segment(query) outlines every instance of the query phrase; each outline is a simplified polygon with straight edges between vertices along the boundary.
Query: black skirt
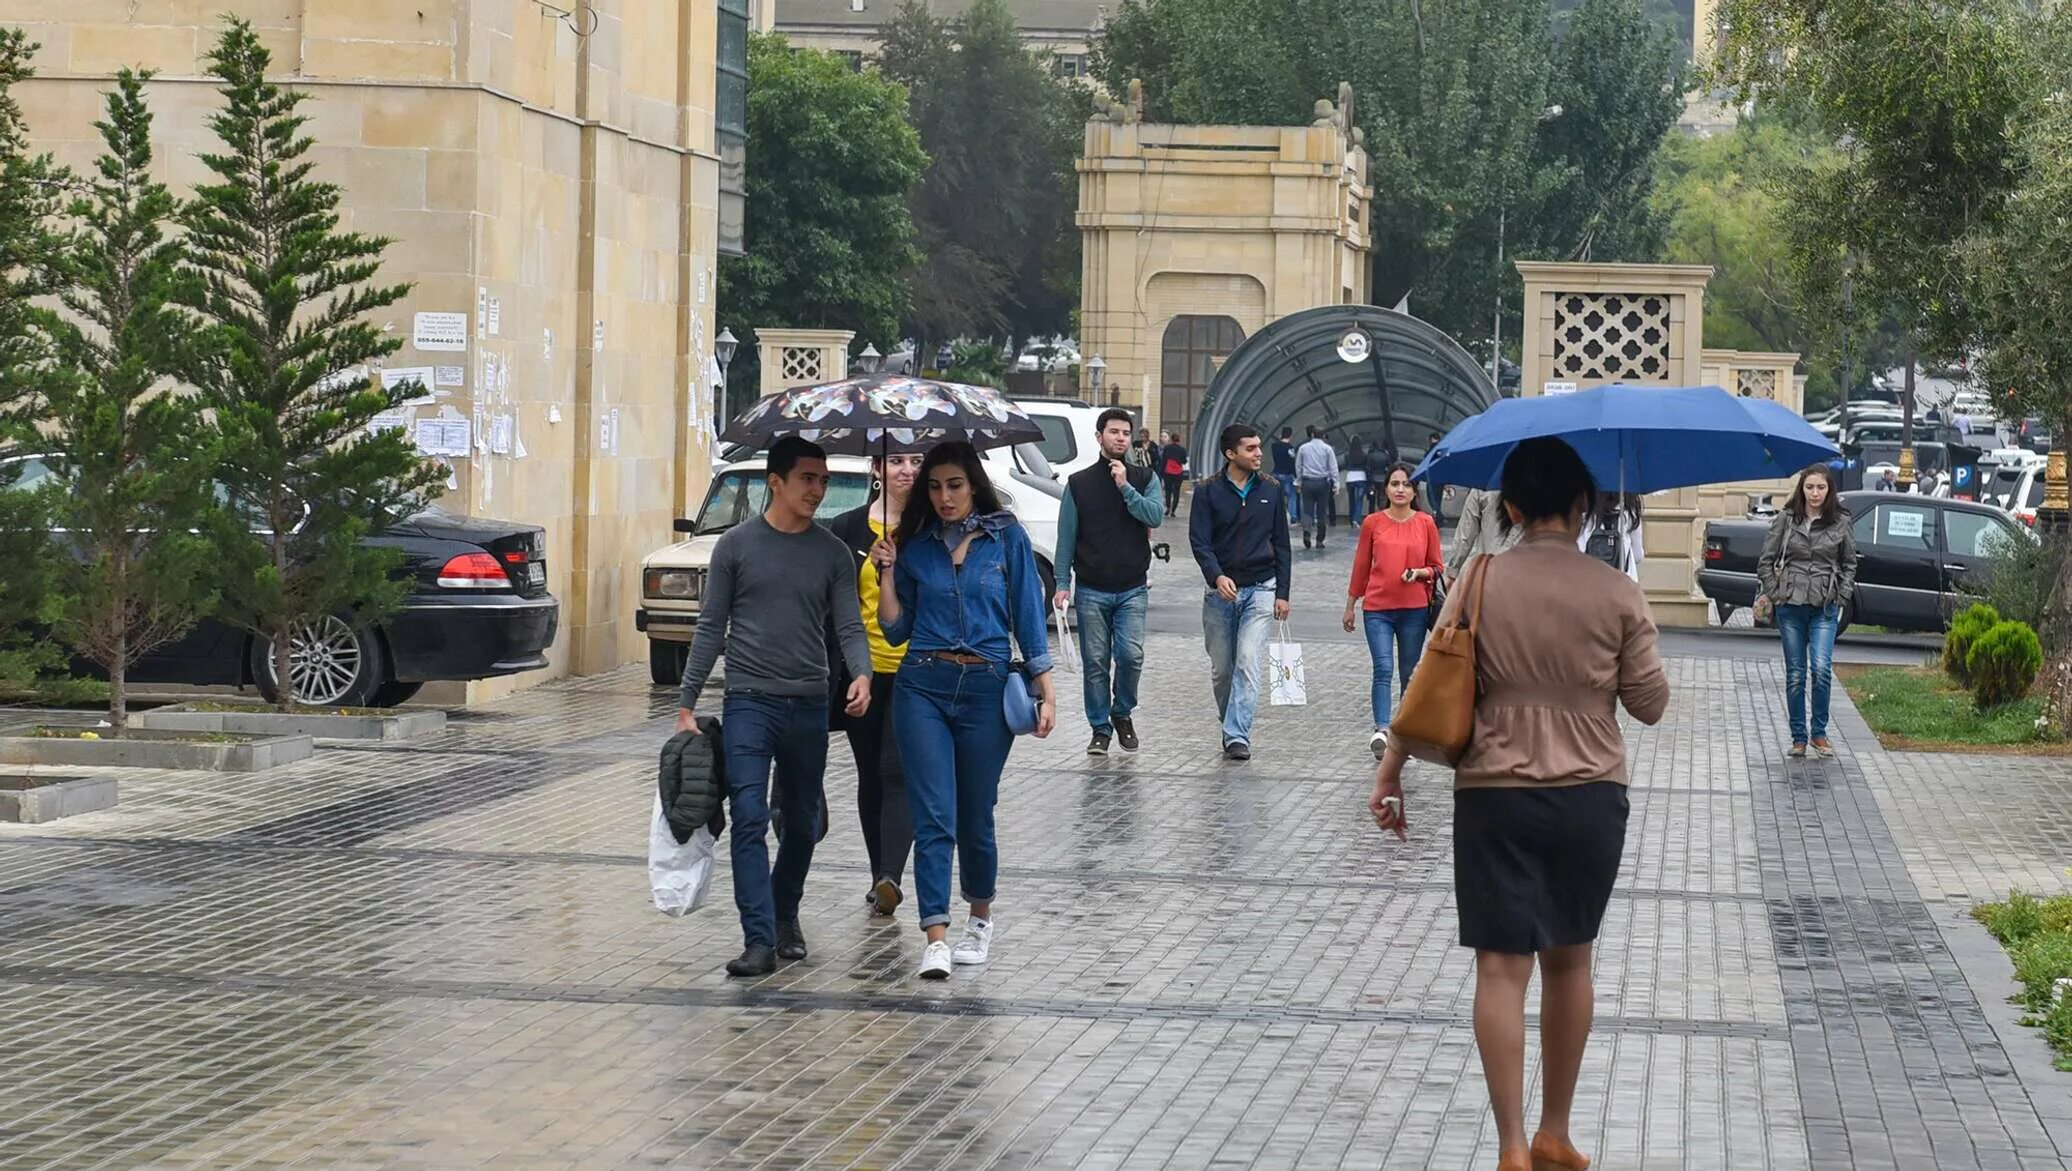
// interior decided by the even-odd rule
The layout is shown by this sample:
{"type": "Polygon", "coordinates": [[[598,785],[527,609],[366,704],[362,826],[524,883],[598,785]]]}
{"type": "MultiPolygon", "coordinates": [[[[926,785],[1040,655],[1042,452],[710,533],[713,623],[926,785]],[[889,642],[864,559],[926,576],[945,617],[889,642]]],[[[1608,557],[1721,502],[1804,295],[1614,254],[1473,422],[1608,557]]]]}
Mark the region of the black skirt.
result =
{"type": "Polygon", "coordinates": [[[1480,788],[1455,791],[1454,866],[1461,945],[1479,950],[1522,955],[1595,941],[1620,866],[1629,807],[1625,785],[1603,781],[1571,786],[1536,788],[1480,788]]]}

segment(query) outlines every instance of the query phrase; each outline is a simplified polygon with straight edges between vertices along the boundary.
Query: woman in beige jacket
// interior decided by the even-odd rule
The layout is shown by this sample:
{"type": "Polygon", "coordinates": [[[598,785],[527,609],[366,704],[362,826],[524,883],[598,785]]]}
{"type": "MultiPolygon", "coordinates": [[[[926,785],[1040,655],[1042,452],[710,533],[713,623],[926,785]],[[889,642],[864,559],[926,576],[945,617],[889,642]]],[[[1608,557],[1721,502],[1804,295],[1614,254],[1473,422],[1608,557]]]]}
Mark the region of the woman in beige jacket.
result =
{"type": "MultiPolygon", "coordinates": [[[[1618,570],[1576,549],[1582,520],[1596,511],[1597,491],[1581,458],[1559,439],[1522,442],[1505,463],[1501,491],[1506,527],[1523,529],[1517,546],[1487,562],[1476,644],[1477,697],[1472,739],[1455,768],[1454,865],[1461,943],[1477,952],[1474,1028],[1501,1143],[1500,1171],[1579,1171],[1590,1163],[1570,1142],[1570,1111],[1592,1019],[1591,953],[1620,864],[1628,812],[1626,759],[1616,706],[1649,725],[1664,715],[1670,691],[1656,652],[1656,631],[1639,586],[1618,570]],[[1524,1123],[1524,998],[1536,961],[1542,976],[1543,1109],[1537,1132],[1528,1144],[1524,1123]]],[[[1402,747],[1392,743],[1379,766],[1369,808],[1381,828],[1407,838],[1402,747]]],[[[1438,625],[1454,622],[1473,584],[1450,595],[1438,625]]]]}

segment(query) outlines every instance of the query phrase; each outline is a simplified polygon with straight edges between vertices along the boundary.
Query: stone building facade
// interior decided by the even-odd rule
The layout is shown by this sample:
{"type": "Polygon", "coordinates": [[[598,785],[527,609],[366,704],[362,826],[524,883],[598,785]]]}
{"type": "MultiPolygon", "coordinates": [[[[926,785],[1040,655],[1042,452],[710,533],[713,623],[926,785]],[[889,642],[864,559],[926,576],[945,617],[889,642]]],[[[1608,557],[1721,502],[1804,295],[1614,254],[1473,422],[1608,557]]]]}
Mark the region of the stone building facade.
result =
{"type": "Polygon", "coordinates": [[[470,421],[470,454],[452,457],[445,509],[545,525],[551,588],[562,603],[562,631],[548,672],[470,686],[474,700],[557,675],[603,671],[635,658],[645,642],[633,629],[641,555],[670,539],[672,518],[700,499],[707,480],[717,262],[740,222],[738,189],[722,192],[722,128],[741,129],[747,0],[122,0],[0,0],[0,22],[22,24],[41,45],[35,79],[19,89],[35,145],[79,166],[96,154],[101,95],[120,66],[157,69],[150,91],[165,178],[183,192],[205,175],[197,153],[212,146],[206,121],[221,103],[204,62],[226,15],[249,19],[272,51],[278,79],[313,96],[305,106],[319,176],[343,185],[345,226],[393,238],[381,278],[413,283],[411,296],[382,317],[405,345],[386,365],[428,371],[435,398],[408,410],[411,417],[470,421]]]}
{"type": "Polygon", "coordinates": [[[1086,373],[1082,393],[1143,410],[1146,427],[1181,430],[1185,442],[1218,363],[1263,325],[1303,309],[1364,301],[1372,280],[1366,155],[1350,126],[1349,109],[1320,101],[1316,121],[1300,128],[1142,123],[1135,101],[1124,101],[1087,124],[1081,160],[1078,223],[1082,238],[1081,354],[1101,356],[1106,364],[1103,388],[1096,393],[1086,373]]]}
{"type": "MultiPolygon", "coordinates": [[[[761,0],[762,10],[770,12],[771,25],[796,46],[834,52],[858,64],[876,54],[880,45],[879,27],[891,21],[901,0],[761,0]]],[[[1085,77],[1092,38],[1102,25],[1110,0],[1007,0],[1025,43],[1032,50],[1050,54],[1058,74],[1069,77],[1085,77]]],[[[969,7],[969,0],[923,0],[935,16],[955,19],[969,7]]]]}

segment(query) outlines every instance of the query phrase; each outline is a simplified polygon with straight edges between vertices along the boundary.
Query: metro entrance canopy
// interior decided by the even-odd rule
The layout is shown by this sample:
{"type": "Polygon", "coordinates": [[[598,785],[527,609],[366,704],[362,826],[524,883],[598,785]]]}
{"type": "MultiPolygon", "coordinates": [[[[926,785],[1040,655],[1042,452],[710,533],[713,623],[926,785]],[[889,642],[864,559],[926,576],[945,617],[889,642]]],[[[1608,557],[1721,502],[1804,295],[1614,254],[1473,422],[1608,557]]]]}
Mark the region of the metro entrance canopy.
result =
{"type": "Polygon", "coordinates": [[[1356,435],[1373,442],[1390,435],[1406,460],[1423,451],[1430,433],[1442,433],[1497,401],[1498,395],[1487,373],[1445,333],[1407,314],[1369,305],[1332,305],[1296,312],[1272,322],[1241,343],[1221,366],[1204,398],[1191,440],[1194,474],[1207,477],[1223,464],[1217,436],[1230,423],[1250,423],[1270,440],[1286,425],[1300,436],[1308,425],[1320,426],[1339,445],[1356,435]]]}

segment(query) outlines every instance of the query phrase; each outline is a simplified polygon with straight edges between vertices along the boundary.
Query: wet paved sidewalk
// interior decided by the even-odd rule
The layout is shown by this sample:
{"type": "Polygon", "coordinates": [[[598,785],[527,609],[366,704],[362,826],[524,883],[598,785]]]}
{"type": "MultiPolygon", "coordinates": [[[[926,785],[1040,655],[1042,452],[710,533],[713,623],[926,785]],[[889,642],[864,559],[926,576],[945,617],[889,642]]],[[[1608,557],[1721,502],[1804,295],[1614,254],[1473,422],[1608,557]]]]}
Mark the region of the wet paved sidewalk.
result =
{"type": "MultiPolygon", "coordinates": [[[[1004,867],[992,964],[922,985],[910,903],[897,923],[870,922],[846,749],[833,746],[834,827],[813,866],[804,918],[814,957],[746,987],[719,972],[740,944],[723,871],[712,906],[678,922],[649,908],[643,855],[655,757],[674,703],[635,672],[543,688],[458,719],[443,738],[410,747],[341,748],[255,778],[141,772],[127,778],[119,809],[51,826],[0,830],[0,1166],[325,1166],[1490,1167],[1495,1153],[1470,1028],[1470,957],[1455,947],[1446,778],[1423,768],[1411,780],[1412,843],[1383,841],[1366,817],[1365,648],[1307,635],[1312,706],[1263,711],[1250,765],[1220,761],[1198,637],[1153,635],[1139,754],[1088,761],[1073,679],[1057,736],[1018,745],[999,807],[1004,867]]],[[[2063,888],[2072,782],[2061,762],[1886,755],[1845,707],[1837,762],[1787,763],[1774,661],[1676,658],[1670,717],[1635,736],[1632,832],[1597,967],[1599,1016],[1577,1108],[1578,1138],[1604,1168],[2056,1167],[2072,1145],[2072,1110],[2035,1037],[2012,1027],[2007,967],[1962,909],[2011,885],[2063,888]]],[[[1335,596],[1336,554],[1304,561],[1297,598],[1335,596]]],[[[1162,612],[1195,605],[1188,567],[1160,566],[1162,612]]]]}

